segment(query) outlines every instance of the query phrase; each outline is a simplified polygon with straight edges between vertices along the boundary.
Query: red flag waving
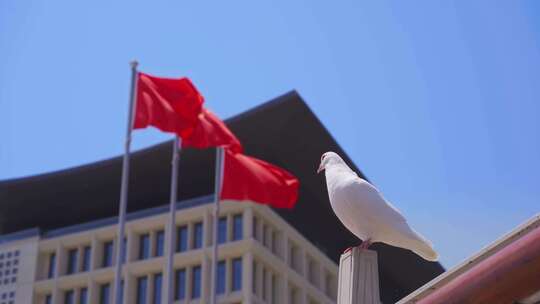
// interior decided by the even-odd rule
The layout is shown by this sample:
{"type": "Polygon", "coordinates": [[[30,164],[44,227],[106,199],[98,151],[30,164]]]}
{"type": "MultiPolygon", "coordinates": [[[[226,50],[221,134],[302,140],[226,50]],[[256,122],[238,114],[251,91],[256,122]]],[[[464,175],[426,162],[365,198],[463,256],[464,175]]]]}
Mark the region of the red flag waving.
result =
{"type": "Polygon", "coordinates": [[[201,149],[221,146],[234,152],[239,153],[243,151],[242,145],[236,137],[220,119],[206,108],[203,108],[197,118],[198,122],[191,135],[183,140],[182,145],[184,147],[189,147],[201,149]]]}
{"type": "Polygon", "coordinates": [[[153,126],[163,131],[175,133],[182,138],[189,136],[197,123],[197,117],[201,111],[204,98],[188,78],[173,79],[156,77],[143,73],[139,72],[138,76],[136,98],[136,108],[134,124],[134,129],[144,128],[148,126],[153,126]]]}
{"type": "Polygon", "coordinates": [[[278,208],[290,208],[294,207],[298,197],[299,182],[297,178],[283,169],[258,159],[230,151],[225,150],[225,154],[223,180],[221,199],[242,200],[247,200],[272,206],[278,208]]]}

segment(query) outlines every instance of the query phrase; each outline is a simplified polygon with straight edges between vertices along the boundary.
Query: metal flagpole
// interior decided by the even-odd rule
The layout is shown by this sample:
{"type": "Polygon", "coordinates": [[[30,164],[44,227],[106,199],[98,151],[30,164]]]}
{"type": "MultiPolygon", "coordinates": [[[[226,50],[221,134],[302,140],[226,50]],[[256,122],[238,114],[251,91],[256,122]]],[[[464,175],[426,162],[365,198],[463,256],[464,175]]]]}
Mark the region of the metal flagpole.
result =
{"type": "Polygon", "coordinates": [[[210,304],[216,304],[216,296],[217,286],[216,278],[217,274],[218,258],[218,231],[219,229],[218,224],[219,220],[220,200],[220,195],[222,183],[224,166],[224,148],[219,146],[216,150],[215,185],[214,212],[213,217],[214,215],[213,247],[212,260],[211,283],[211,287],[210,304]]]}
{"type": "Polygon", "coordinates": [[[174,301],[174,292],[173,281],[174,273],[173,260],[176,247],[175,245],[175,241],[176,223],[175,219],[177,196],[178,174],[179,152],[179,147],[181,144],[182,139],[176,136],[173,144],[173,151],[171,169],[172,167],[171,176],[171,183],[170,204],[169,225],[168,229],[169,233],[169,241],[167,261],[167,266],[168,280],[167,284],[168,288],[167,297],[167,302],[165,303],[172,304],[174,301]]]}
{"type": "Polygon", "coordinates": [[[116,259],[116,265],[114,282],[115,298],[114,303],[120,304],[121,295],[122,257],[125,250],[124,246],[125,222],[128,192],[129,172],[129,160],[130,154],[131,134],[133,126],[133,119],[135,108],[135,95],[137,83],[137,71],[138,61],[133,61],[130,63],[132,72],[131,83],[131,88],[129,104],[127,129],[125,141],[125,150],[123,158],[123,168],[121,180],[121,187],[118,226],[116,259]]]}

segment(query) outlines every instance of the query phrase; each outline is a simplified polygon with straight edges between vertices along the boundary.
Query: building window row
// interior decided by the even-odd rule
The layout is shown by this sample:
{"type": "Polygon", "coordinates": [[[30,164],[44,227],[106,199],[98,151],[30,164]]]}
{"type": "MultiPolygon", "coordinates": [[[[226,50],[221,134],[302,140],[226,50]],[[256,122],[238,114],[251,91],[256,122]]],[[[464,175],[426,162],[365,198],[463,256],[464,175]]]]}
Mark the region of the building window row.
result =
{"type": "Polygon", "coordinates": [[[186,252],[184,251],[199,249],[203,247],[203,238],[204,240],[203,231],[203,222],[197,222],[189,225],[185,225],[177,227],[176,244],[176,252],[186,252]]]}
{"type": "Polygon", "coordinates": [[[196,265],[189,268],[183,268],[175,270],[175,275],[174,300],[197,299],[201,298],[202,288],[202,269],[200,265],[196,265]],[[190,287],[188,287],[188,275],[189,277],[189,283],[190,287]],[[190,291],[188,296],[188,290],[190,291]]]}
{"type": "Polygon", "coordinates": [[[276,304],[280,303],[279,295],[282,287],[282,282],[279,278],[277,274],[271,268],[264,264],[254,260],[253,263],[253,267],[252,271],[253,275],[252,282],[252,291],[255,296],[266,303],[272,304],[276,304]]]}
{"type": "Polygon", "coordinates": [[[218,244],[222,244],[231,241],[235,241],[243,239],[243,218],[242,214],[235,214],[233,215],[223,216],[218,219],[218,244]]]}
{"type": "MultiPolygon", "coordinates": [[[[78,300],[76,303],[76,297],[75,290],[73,289],[68,290],[64,291],[64,299],[63,304],[76,304],[74,303],[83,304],[87,304],[89,300],[88,297],[88,289],[85,287],[83,287],[78,290],[78,300]]],[[[45,302],[50,301],[50,295],[46,295],[45,302]]]]}
{"type": "Polygon", "coordinates": [[[272,225],[261,219],[256,215],[254,215],[253,220],[253,224],[252,231],[254,239],[258,241],[275,255],[283,260],[285,257],[283,242],[283,232],[276,228],[272,225]]]}
{"type": "MultiPolygon", "coordinates": [[[[17,279],[19,260],[20,250],[11,251],[5,252],[0,253],[0,286],[5,285],[9,285],[15,283],[17,279]]],[[[4,296],[2,293],[1,300],[4,296]]],[[[4,304],[1,301],[0,304],[4,304]]]]}
{"type": "MultiPolygon", "coordinates": [[[[253,288],[252,292],[257,299],[265,303],[272,304],[278,304],[282,302],[283,297],[287,297],[290,304],[301,304],[303,297],[301,288],[291,281],[289,281],[285,285],[285,278],[270,267],[254,259],[253,270],[253,288]]],[[[316,298],[307,294],[308,304],[316,304],[320,303],[316,298]]],[[[330,297],[331,299],[335,299],[335,297],[330,297]]]]}
{"type": "MultiPolygon", "coordinates": [[[[254,213],[252,232],[253,238],[259,242],[276,256],[287,262],[289,267],[304,277],[315,287],[323,291],[329,298],[336,299],[337,281],[334,275],[322,267],[320,263],[313,257],[303,250],[301,246],[291,239],[286,239],[285,235],[281,230],[276,228],[254,213]]],[[[295,299],[294,288],[289,295],[291,299],[295,299]]],[[[267,296],[267,291],[262,289],[259,294],[267,296]]],[[[258,280],[268,280],[265,274],[258,280]]],[[[265,272],[266,268],[262,268],[261,272],[265,272]]],[[[261,286],[266,286],[266,282],[263,282],[261,286]]],[[[257,287],[254,283],[254,292],[257,287]]],[[[255,280],[255,267],[254,270],[254,282],[255,280]]]]}
{"type": "MultiPolygon", "coordinates": [[[[49,279],[52,279],[59,275],[69,275],[81,272],[85,272],[97,267],[104,268],[113,266],[115,261],[115,240],[111,240],[99,241],[97,248],[93,248],[90,244],[67,248],[65,249],[62,261],[58,261],[57,252],[46,253],[44,261],[44,272],[42,276],[49,279]],[[93,257],[93,250],[97,250],[95,259],[93,257]],[[58,264],[59,262],[64,263],[60,268],[58,264]],[[93,258],[96,266],[92,266],[93,258]]],[[[136,242],[135,246],[130,246],[136,251],[130,254],[130,259],[145,260],[154,257],[160,257],[164,255],[165,247],[165,233],[163,229],[138,234],[134,240],[136,242]]],[[[203,221],[198,221],[177,227],[175,244],[176,252],[181,252],[199,249],[205,247],[205,234],[203,221]]],[[[221,217],[218,222],[219,227],[218,238],[219,243],[241,240],[243,237],[243,217],[241,213],[221,217]]],[[[124,263],[127,257],[127,238],[124,238],[124,251],[121,256],[124,263]]],[[[5,257],[10,256],[19,256],[19,251],[4,254],[5,257]]],[[[2,282],[2,277],[5,272],[0,271],[0,285],[2,282]]],[[[1,268],[4,262],[0,261],[1,268]]]]}
{"type": "Polygon", "coordinates": [[[3,292],[0,297],[0,304],[14,304],[15,295],[15,291],[11,291],[9,292],[3,292]]]}
{"type": "Polygon", "coordinates": [[[223,260],[218,262],[216,277],[216,290],[217,294],[224,294],[226,293],[240,291],[242,287],[242,258],[233,258],[235,259],[223,260]]]}
{"type": "Polygon", "coordinates": [[[137,260],[143,260],[148,259],[152,257],[160,257],[164,255],[165,235],[164,231],[162,228],[161,230],[143,233],[138,235],[138,249],[137,260]]]}

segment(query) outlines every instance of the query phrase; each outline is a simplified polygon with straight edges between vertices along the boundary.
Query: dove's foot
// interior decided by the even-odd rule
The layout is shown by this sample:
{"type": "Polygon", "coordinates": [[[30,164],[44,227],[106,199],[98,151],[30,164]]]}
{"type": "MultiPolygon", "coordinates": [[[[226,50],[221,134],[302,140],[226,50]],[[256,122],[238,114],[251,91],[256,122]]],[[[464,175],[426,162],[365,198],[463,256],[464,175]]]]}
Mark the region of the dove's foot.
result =
{"type": "Polygon", "coordinates": [[[367,250],[372,243],[371,244],[371,239],[367,239],[361,243],[361,245],[357,246],[361,249],[367,250]]]}
{"type": "Polygon", "coordinates": [[[354,247],[349,247],[342,253],[344,254],[350,251],[354,248],[358,248],[360,249],[367,250],[368,248],[372,243],[371,244],[371,239],[368,239],[364,241],[359,245],[354,247]]]}

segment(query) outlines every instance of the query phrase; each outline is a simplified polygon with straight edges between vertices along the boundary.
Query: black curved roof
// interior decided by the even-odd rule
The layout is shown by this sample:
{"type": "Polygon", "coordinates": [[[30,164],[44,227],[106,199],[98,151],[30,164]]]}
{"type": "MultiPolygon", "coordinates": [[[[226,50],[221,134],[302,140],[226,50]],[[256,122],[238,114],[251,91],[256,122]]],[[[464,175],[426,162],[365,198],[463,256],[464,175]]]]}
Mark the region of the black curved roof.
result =
{"type": "MultiPolygon", "coordinates": [[[[297,92],[292,91],[255,108],[226,120],[227,124],[242,142],[247,154],[269,161],[285,168],[297,176],[301,183],[299,201],[293,210],[275,210],[287,221],[337,263],[343,249],[360,242],[344,228],[334,214],[329,204],[323,175],[314,174],[323,152],[336,151],[361,177],[362,174],[309,108],[297,92]]],[[[0,234],[37,227],[48,230],[117,215],[122,160],[120,156],[110,159],[52,173],[0,182],[0,234]]],[[[132,153],[128,212],[145,209],[166,204],[169,196],[171,141],[132,153]]],[[[379,252],[381,296],[384,303],[394,303],[444,271],[439,263],[428,262],[408,251],[382,244],[375,244],[372,248],[379,252]]],[[[203,150],[184,150],[181,155],[178,186],[179,201],[213,194],[214,150],[203,150]]]]}

